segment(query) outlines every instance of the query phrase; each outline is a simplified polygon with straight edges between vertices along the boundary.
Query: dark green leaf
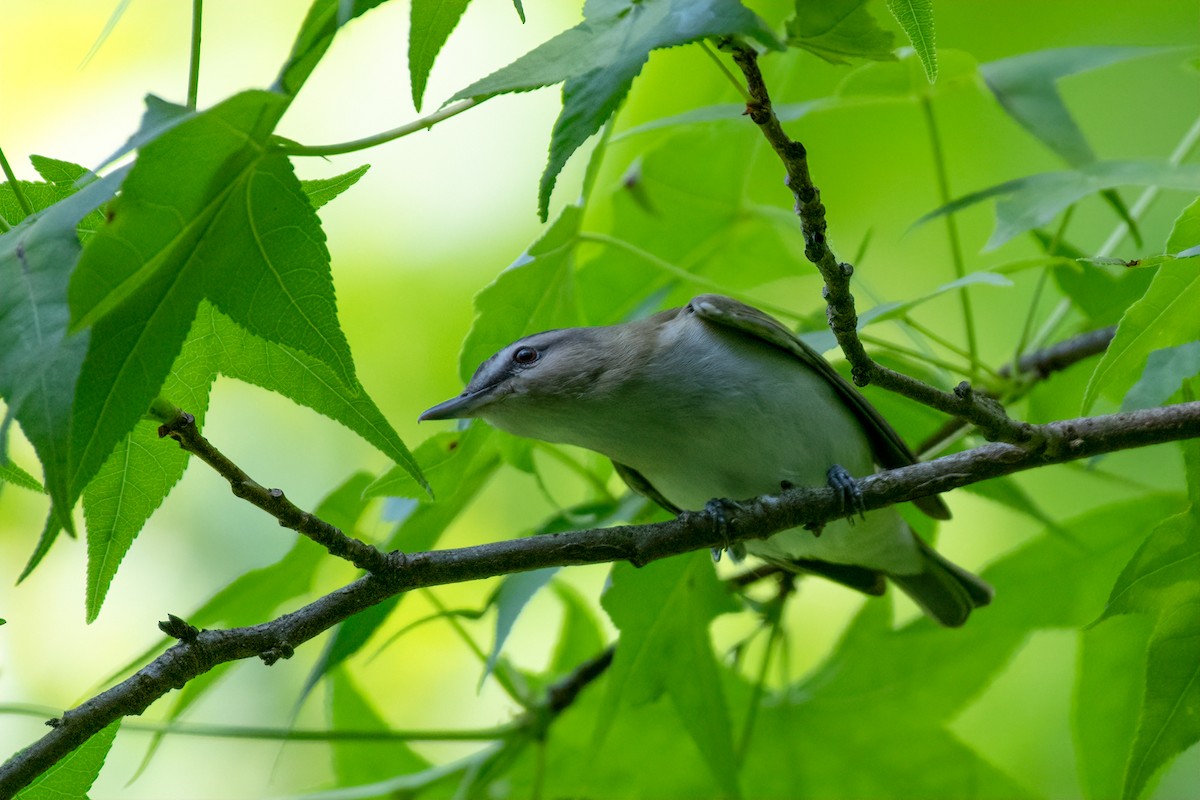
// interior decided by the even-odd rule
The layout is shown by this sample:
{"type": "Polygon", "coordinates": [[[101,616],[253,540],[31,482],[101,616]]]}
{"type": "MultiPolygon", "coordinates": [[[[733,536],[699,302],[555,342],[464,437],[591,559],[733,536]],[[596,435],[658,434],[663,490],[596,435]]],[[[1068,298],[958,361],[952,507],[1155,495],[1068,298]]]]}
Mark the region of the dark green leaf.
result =
{"type": "Polygon", "coordinates": [[[17,800],[63,800],[67,798],[86,798],[88,793],[104,764],[120,726],[119,719],[92,736],[76,749],[55,763],[16,795],[17,800]]]}
{"type": "Polygon", "coordinates": [[[1062,78],[1157,52],[1159,48],[1133,47],[1073,47],[1032,52],[980,65],[980,72],[989,88],[1010,116],[1072,167],[1079,167],[1095,160],[1094,153],[1059,94],[1057,83],[1062,78]]]}
{"type": "Polygon", "coordinates": [[[70,513],[79,492],[72,489],[69,437],[72,399],[88,342],[87,334],[68,336],[67,280],[81,252],[75,228],[81,219],[112,196],[125,174],[122,170],[63,200],[0,236],[0,286],[7,287],[0,295],[0,394],[8,405],[6,418],[16,418],[42,462],[47,490],[63,527],[72,532],[70,513]]]}
{"type": "Polygon", "coordinates": [[[191,118],[143,147],[119,198],[110,206],[108,224],[91,239],[71,279],[70,300],[76,327],[93,326],[72,417],[74,486],[81,490],[158,393],[191,325],[201,298],[205,296],[254,334],[301,351],[328,365],[340,383],[355,387],[353,363],[338,323],[324,237],[312,207],[283,156],[265,151],[265,143],[287,102],[277,94],[246,92],[191,118]]]}
{"type": "Polygon", "coordinates": [[[17,580],[18,584],[31,574],[46,556],[64,528],[59,514],[52,508],[47,518],[34,550],[17,580]]]}
{"type": "MultiPolygon", "coordinates": [[[[471,0],[413,0],[411,8],[408,56],[414,106],[419,112],[430,72],[438,54],[459,21],[471,0]]],[[[523,12],[518,9],[523,21],[523,12]]]]}
{"type": "Polygon", "coordinates": [[[895,60],[893,34],[882,29],[866,7],[869,0],[832,0],[820,3],[797,0],[794,17],[786,22],[787,45],[805,49],[833,64],[845,64],[847,58],[864,58],[876,60],[895,60]]]}
{"type": "Polygon", "coordinates": [[[329,47],[337,31],[350,20],[381,4],[385,0],[314,0],[293,45],[292,50],[277,79],[275,88],[289,96],[295,96],[311,74],[329,47]]]}
{"type": "Polygon", "coordinates": [[[1067,207],[1088,196],[1119,186],[1157,186],[1193,191],[1200,190],[1200,165],[1171,165],[1163,163],[1126,161],[1102,161],[1086,164],[1075,170],[1039,174],[1016,179],[963,196],[921,217],[914,225],[920,225],[932,219],[949,214],[991,198],[997,198],[996,211],[997,225],[985,249],[994,249],[1019,234],[1047,224],[1067,207]]]}
{"type": "Polygon", "coordinates": [[[933,85],[938,75],[938,66],[933,15],[933,0],[887,0],[887,6],[908,37],[923,66],[928,82],[933,85]]]}
{"type": "Polygon", "coordinates": [[[370,165],[366,164],[340,175],[325,179],[305,180],[300,182],[301,188],[308,198],[314,209],[319,209],[354,185],[369,170],[370,165]]]}
{"type": "Polygon", "coordinates": [[[547,219],[549,198],[558,174],[572,153],[603,124],[616,109],[652,50],[684,44],[711,36],[744,35],[765,46],[777,48],[779,44],[765,22],[734,0],[641,0],[637,2],[588,3],[582,23],[544,43],[506,67],[458,92],[450,101],[471,98],[481,101],[501,93],[525,91],[563,82],[563,109],[552,131],[549,162],[540,182],[538,206],[540,218],[547,219]]]}
{"type": "Polygon", "coordinates": [[[738,794],[738,777],[731,722],[708,629],[714,617],[737,609],[736,603],[716,578],[708,553],[694,553],[652,563],[640,569],[622,563],[614,565],[611,585],[601,603],[621,632],[597,726],[597,740],[606,737],[621,707],[646,705],[665,693],[669,696],[718,783],[729,793],[738,794]]]}

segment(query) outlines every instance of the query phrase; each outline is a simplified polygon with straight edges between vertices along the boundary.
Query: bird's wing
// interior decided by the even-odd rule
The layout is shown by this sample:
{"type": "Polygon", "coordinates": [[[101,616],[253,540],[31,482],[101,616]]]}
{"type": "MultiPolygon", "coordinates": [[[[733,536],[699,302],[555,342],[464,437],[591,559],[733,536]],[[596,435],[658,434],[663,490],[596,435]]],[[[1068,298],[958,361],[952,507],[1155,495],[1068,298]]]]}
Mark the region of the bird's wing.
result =
{"type": "Polygon", "coordinates": [[[639,472],[614,460],[613,465],[617,473],[630,488],[637,493],[649,499],[663,508],[678,516],[683,510],[669,501],[639,472]]]}
{"type": "MultiPolygon", "coordinates": [[[[877,463],[888,469],[916,463],[917,458],[897,432],[851,383],[846,380],[819,354],[774,318],[757,309],[725,296],[711,294],[695,297],[688,307],[702,319],[759,339],[788,352],[828,381],[846,401],[855,413],[867,434],[877,463]]],[[[914,500],[916,506],[934,519],[949,519],[949,509],[937,495],[914,500]]]]}

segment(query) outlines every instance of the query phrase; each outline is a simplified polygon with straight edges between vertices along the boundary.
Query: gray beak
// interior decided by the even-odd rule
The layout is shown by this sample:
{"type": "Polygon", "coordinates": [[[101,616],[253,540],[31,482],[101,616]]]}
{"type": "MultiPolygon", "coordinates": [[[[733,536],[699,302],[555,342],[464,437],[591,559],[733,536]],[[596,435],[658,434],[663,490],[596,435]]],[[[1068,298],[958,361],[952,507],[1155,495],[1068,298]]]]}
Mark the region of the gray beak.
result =
{"type": "Polygon", "coordinates": [[[419,417],[417,421],[457,419],[476,416],[476,411],[488,402],[488,394],[486,390],[471,392],[465,391],[460,395],[438,404],[426,410],[419,417]]]}

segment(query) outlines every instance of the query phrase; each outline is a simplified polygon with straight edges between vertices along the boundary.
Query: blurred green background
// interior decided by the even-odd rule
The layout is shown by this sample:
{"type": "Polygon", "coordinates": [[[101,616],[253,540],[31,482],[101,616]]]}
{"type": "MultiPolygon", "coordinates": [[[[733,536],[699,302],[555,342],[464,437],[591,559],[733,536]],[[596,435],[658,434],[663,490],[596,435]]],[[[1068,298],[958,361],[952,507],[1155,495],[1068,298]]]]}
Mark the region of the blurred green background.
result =
{"type": "MultiPolygon", "coordinates": [[[[357,186],[323,210],[341,315],[363,384],[411,448],[442,426],[416,426],[418,412],[460,390],[458,350],[472,318],[471,297],[540,234],[534,194],[559,103],[558,88],[494,99],[433,129],[361,154],[296,161],[303,178],[331,176],[368,162],[373,167],[357,186]]],[[[43,524],[45,499],[7,486],[0,497],[0,660],[0,702],[68,707],[94,693],[102,680],[160,638],[155,623],[169,612],[185,616],[236,575],[273,562],[292,545],[293,535],[230,495],[218,476],[194,465],[126,557],[97,623],[84,625],[85,548],[63,540],[28,581],[13,587],[43,524]]],[[[136,127],[145,93],[184,99],[190,2],[133,2],[97,51],[89,54],[114,9],[108,2],[0,3],[0,143],[20,178],[36,179],[27,156],[41,154],[94,166],[115,150],[136,127]]],[[[1195,68],[1200,3],[1169,0],[1138,2],[937,3],[938,48],[964,50],[981,62],[1042,48],[1100,44],[1192,46],[1064,80],[1066,101],[1100,158],[1164,158],[1200,111],[1200,75],[1195,68]]],[[[788,127],[809,149],[839,255],[849,258],[871,237],[859,270],[861,306],[920,295],[953,278],[942,228],[935,223],[908,232],[915,218],[939,205],[923,119],[913,103],[812,115],[788,127]]],[[[1009,669],[953,726],[955,732],[1024,784],[1048,797],[1078,797],[1068,720],[1075,633],[1047,632],[1034,636],[1009,669]]],[[[356,470],[383,471],[385,458],[337,424],[257,388],[221,379],[214,393],[205,433],[251,475],[307,508],[356,470]]],[[[280,132],[312,145],[358,138],[414,119],[405,60],[408,4],[391,2],[346,27],[286,118],[280,132]]],[[[318,787],[329,771],[324,746],[170,737],[138,783],[125,787],[149,739],[128,729],[120,735],[93,797],[259,797],[318,787]]],[[[395,727],[482,726],[505,720],[515,712],[489,682],[477,693],[479,667],[445,625],[428,625],[351,668],[395,727]]],[[[200,106],[272,81],[307,6],[298,0],[209,1],[206,5],[200,106]]],[[[975,87],[948,87],[936,101],[954,195],[1062,165],[975,87]]],[[[521,25],[509,3],[478,3],[471,7],[433,68],[425,110],[579,20],[578,4],[525,2],[528,23],[521,25]]],[[[267,669],[257,662],[237,666],[189,715],[190,721],[285,726],[318,646],[267,669]]],[[[697,47],[655,52],[619,117],[617,130],[737,96],[697,47]]],[[[518,535],[555,510],[531,478],[509,472],[494,480],[442,542],[453,547],[518,535]]],[[[1039,532],[1029,520],[960,492],[951,499],[958,519],[942,529],[940,550],[973,569],[1039,532]]],[[[794,675],[817,663],[859,604],[835,586],[813,585],[792,606],[794,675]]],[[[1022,484],[1057,517],[1119,498],[1122,489],[1062,467],[1022,477],[1022,484]]],[[[975,295],[985,361],[998,365],[1011,357],[1011,315],[1029,301],[1032,277],[1024,274],[1013,289],[980,288],[975,295]]],[[[763,59],[777,104],[826,96],[847,73],[806,54],[763,59]]],[[[519,664],[543,664],[557,630],[558,604],[539,596],[519,622],[506,652],[519,664]]],[[[675,134],[665,130],[617,142],[606,157],[592,214],[604,218],[611,193],[642,150],[675,134]]],[[[1141,472],[1177,489],[1177,457],[1160,449],[1111,457],[1111,470],[1141,472]]],[[[816,277],[800,275],[749,294],[808,312],[822,306],[816,277]]],[[[774,160],[759,155],[752,177],[754,199],[786,209],[791,203],[774,160]]],[[[1193,751],[1170,768],[1155,797],[1194,797],[1200,760],[1193,751]]],[[[6,754],[34,740],[43,728],[36,717],[0,715],[0,750],[6,754]]],[[[983,205],[959,216],[965,250],[977,252],[991,233],[992,211],[983,205]]],[[[1115,220],[1093,199],[1091,210],[1071,231],[1077,241],[1101,242],[1115,220]]],[[[951,339],[961,335],[957,306],[947,297],[927,309],[924,321],[951,339]]],[[[493,585],[478,583],[435,590],[449,607],[479,608],[493,585]]],[[[1149,253],[1161,242],[1180,203],[1163,201],[1144,220],[1149,253]]],[[[579,153],[560,179],[550,213],[577,198],[586,152],[579,153]]],[[[607,568],[570,569],[565,577],[591,599],[599,596],[607,568]]],[[[971,262],[977,268],[1035,252],[1020,241],[971,262]]],[[[418,594],[387,627],[391,632],[433,610],[418,594]]],[[[298,725],[318,728],[324,721],[319,691],[300,711],[298,725]]],[[[733,641],[750,621],[726,616],[715,627],[718,644],[733,641]]],[[[774,24],[789,14],[787,3],[748,3],[774,24]]],[[[323,579],[329,588],[350,579],[351,570],[331,562],[323,579]]],[[[549,492],[564,505],[579,487],[552,479],[549,492]]],[[[417,747],[439,759],[463,752],[466,744],[417,747]]],[[[12,457],[29,470],[36,464],[30,448],[17,442],[12,457]]],[[[485,647],[490,643],[490,619],[471,626],[485,647]]],[[[1071,416],[1079,407],[1069,405],[1032,412],[1071,416]]],[[[718,123],[715,136],[739,135],[731,123],[718,123]]],[[[383,535],[388,524],[376,521],[364,534],[383,535]]],[[[1141,256],[1129,243],[1117,255],[1141,256]]]]}

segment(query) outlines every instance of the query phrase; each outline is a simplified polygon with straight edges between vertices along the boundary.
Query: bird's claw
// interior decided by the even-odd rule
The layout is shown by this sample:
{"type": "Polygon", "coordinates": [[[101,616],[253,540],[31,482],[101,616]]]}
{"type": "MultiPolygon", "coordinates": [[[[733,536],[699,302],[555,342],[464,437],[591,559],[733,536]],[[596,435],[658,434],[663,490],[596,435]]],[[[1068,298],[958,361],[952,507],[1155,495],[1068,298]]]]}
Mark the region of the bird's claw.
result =
{"type": "Polygon", "coordinates": [[[861,518],[865,518],[865,506],[860,488],[857,482],[844,467],[834,464],[827,472],[828,485],[840,495],[842,510],[845,514],[848,521],[853,525],[855,513],[861,518]]]}
{"type": "Polygon", "coordinates": [[[720,560],[723,552],[729,552],[731,559],[736,563],[741,561],[745,555],[744,547],[741,542],[733,543],[729,541],[730,528],[726,513],[727,509],[740,509],[741,505],[734,501],[723,498],[714,498],[705,504],[704,511],[712,520],[719,536],[723,543],[720,547],[711,548],[712,555],[715,562],[720,560]]]}

